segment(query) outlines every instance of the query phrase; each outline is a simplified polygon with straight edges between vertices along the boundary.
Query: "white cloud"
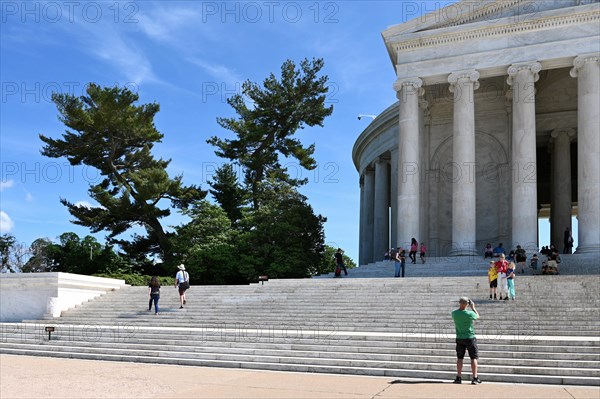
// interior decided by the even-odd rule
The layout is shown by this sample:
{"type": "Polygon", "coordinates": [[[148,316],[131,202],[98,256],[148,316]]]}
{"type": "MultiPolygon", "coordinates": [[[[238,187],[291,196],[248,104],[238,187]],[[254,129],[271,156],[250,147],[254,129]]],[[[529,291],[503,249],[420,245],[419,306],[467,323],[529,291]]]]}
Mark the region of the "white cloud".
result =
{"type": "Polygon", "coordinates": [[[29,202],[33,202],[34,200],[34,198],[32,194],[28,192],[26,194],[26,201],[29,202]]]}
{"type": "MultiPolygon", "coordinates": [[[[76,35],[71,39],[81,41],[82,49],[114,69],[126,79],[128,83],[134,83],[138,85],[144,82],[160,82],[155,76],[150,62],[139,43],[130,35],[130,31],[120,25],[104,19],[96,23],[75,19],[73,24],[58,24],[57,27],[64,29],[68,35],[72,36],[75,31],[76,35]]],[[[115,72],[107,72],[107,75],[115,76],[115,72]]]]}
{"type": "Polygon", "coordinates": [[[14,181],[12,180],[8,180],[6,181],[0,181],[0,191],[2,191],[5,189],[13,187],[14,183],[14,181]]]}
{"type": "Polygon", "coordinates": [[[14,227],[14,223],[7,213],[3,211],[0,211],[0,233],[4,234],[5,233],[9,233],[14,227]]]}
{"type": "Polygon", "coordinates": [[[158,6],[146,13],[141,13],[138,26],[146,35],[155,40],[174,44],[183,48],[188,44],[181,40],[180,32],[188,28],[193,28],[197,31],[199,29],[206,32],[211,31],[198,22],[201,18],[201,13],[197,9],[176,7],[171,6],[167,8],[158,6]]]}
{"type": "Polygon", "coordinates": [[[114,29],[108,27],[101,31],[94,31],[92,41],[94,46],[89,48],[94,55],[117,68],[129,81],[134,83],[139,84],[145,81],[158,81],[152,70],[150,62],[140,48],[132,43],[128,43],[124,37],[114,29]]]}
{"type": "Polygon", "coordinates": [[[243,77],[224,65],[208,62],[194,57],[192,58],[188,58],[187,61],[201,68],[218,82],[224,82],[232,85],[239,82],[240,86],[245,80],[243,77]]]}
{"type": "Polygon", "coordinates": [[[140,21],[137,25],[146,36],[155,41],[162,44],[167,44],[169,49],[174,49],[180,53],[182,58],[194,65],[199,67],[219,82],[224,82],[232,84],[242,82],[246,80],[233,70],[224,65],[202,59],[193,55],[199,52],[205,53],[202,48],[210,47],[210,43],[218,43],[224,41],[218,30],[222,24],[197,23],[203,19],[202,11],[197,8],[169,6],[165,8],[159,5],[154,8],[140,14],[140,21]]]}

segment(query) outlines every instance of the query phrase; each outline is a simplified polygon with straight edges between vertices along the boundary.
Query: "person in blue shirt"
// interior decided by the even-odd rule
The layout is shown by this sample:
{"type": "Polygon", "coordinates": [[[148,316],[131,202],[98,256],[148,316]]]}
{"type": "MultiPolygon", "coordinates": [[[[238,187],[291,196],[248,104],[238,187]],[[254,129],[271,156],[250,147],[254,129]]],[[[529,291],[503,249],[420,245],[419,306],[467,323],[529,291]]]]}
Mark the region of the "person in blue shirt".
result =
{"type": "Polygon", "coordinates": [[[493,256],[496,257],[500,257],[501,254],[505,254],[506,256],[505,248],[504,250],[503,245],[502,243],[498,243],[500,244],[495,248],[494,248],[493,252],[493,256]]]}

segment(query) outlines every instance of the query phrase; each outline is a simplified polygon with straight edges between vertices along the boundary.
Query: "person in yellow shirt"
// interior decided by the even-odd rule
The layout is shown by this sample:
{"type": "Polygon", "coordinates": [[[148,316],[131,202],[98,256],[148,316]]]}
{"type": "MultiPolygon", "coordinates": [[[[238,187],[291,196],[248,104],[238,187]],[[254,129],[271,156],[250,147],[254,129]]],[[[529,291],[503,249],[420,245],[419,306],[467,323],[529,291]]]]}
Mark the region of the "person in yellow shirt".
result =
{"type": "Polygon", "coordinates": [[[488,271],[488,275],[490,290],[490,299],[492,299],[492,293],[493,295],[493,299],[497,299],[496,296],[497,283],[498,273],[494,261],[490,261],[490,265],[488,271]]]}

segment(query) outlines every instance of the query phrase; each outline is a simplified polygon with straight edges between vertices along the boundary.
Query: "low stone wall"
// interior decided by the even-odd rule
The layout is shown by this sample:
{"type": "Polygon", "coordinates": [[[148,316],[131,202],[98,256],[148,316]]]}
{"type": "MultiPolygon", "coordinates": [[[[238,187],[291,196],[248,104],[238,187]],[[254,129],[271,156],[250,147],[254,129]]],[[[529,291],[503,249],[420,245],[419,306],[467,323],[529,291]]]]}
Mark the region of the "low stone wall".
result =
{"type": "Polygon", "coordinates": [[[65,273],[17,273],[0,275],[0,322],[18,322],[29,319],[40,319],[47,315],[59,317],[61,312],[105,293],[126,286],[124,280],[112,279],[65,273]]]}

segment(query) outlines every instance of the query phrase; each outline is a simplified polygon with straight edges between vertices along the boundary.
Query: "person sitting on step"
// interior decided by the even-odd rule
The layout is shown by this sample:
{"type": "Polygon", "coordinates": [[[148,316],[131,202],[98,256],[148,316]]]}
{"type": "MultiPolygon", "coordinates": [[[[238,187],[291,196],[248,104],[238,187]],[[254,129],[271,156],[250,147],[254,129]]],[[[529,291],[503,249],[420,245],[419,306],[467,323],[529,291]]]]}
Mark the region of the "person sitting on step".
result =
{"type": "Polygon", "coordinates": [[[493,256],[499,258],[501,254],[505,254],[505,250],[502,243],[498,243],[500,244],[495,248],[494,248],[493,252],[493,256]]]}
{"type": "Polygon", "coordinates": [[[494,256],[492,247],[490,243],[487,243],[485,248],[484,249],[484,259],[488,258],[493,258],[493,256],[494,256]]]}
{"type": "Polygon", "coordinates": [[[530,266],[532,270],[533,275],[535,275],[537,274],[538,264],[538,255],[536,254],[534,254],[530,262],[530,266]]]}

